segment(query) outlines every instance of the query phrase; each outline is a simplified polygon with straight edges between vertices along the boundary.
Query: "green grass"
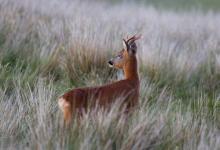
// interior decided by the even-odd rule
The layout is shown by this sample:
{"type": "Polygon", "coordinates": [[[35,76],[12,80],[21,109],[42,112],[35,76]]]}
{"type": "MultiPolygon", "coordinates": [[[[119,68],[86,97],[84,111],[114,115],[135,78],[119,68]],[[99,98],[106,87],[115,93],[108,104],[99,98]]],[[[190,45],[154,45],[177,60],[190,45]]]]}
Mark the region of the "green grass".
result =
{"type": "Polygon", "coordinates": [[[160,8],[164,9],[179,10],[188,10],[199,9],[207,11],[207,10],[211,10],[218,11],[220,7],[220,1],[216,0],[186,0],[188,1],[182,0],[143,0],[147,5],[150,4],[151,4],[156,7],[162,9],[160,8]]]}
{"type": "MultiPolygon", "coordinates": [[[[219,12],[220,5],[220,1],[218,0],[143,0],[137,1],[131,0],[124,2],[126,1],[120,0],[107,0],[112,4],[125,3],[130,3],[128,2],[134,3],[138,3],[142,5],[151,6],[152,6],[158,9],[163,10],[181,11],[182,12],[196,10],[200,10],[205,11],[203,12],[210,11],[219,12]]],[[[96,0],[99,1],[101,0],[96,0]]]]}

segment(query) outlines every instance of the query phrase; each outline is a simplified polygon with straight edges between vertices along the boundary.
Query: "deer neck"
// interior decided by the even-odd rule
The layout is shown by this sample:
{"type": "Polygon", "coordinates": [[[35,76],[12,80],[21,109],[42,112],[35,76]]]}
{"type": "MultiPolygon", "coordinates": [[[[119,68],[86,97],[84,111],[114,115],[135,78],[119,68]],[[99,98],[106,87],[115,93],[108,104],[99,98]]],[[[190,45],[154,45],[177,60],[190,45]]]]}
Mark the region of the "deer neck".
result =
{"type": "Polygon", "coordinates": [[[131,57],[133,58],[129,58],[129,60],[128,60],[123,68],[124,73],[125,77],[125,79],[137,81],[139,81],[138,68],[137,60],[136,57],[131,57]]]}

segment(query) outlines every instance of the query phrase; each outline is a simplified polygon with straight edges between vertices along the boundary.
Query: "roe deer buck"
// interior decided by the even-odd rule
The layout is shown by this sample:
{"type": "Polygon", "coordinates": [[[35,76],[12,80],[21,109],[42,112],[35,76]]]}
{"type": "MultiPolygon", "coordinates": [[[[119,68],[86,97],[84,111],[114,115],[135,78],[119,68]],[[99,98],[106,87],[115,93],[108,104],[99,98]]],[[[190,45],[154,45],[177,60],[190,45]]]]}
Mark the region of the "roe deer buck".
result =
{"type": "Polygon", "coordinates": [[[91,87],[77,88],[70,91],[59,97],[58,104],[63,113],[65,124],[69,125],[72,119],[72,115],[79,115],[82,111],[86,111],[89,106],[98,106],[106,108],[111,106],[110,105],[118,100],[117,98],[122,96],[124,105],[125,103],[126,111],[128,111],[132,108],[138,104],[139,90],[139,82],[138,67],[136,55],[137,47],[135,41],[142,36],[133,36],[127,40],[123,39],[123,48],[116,57],[113,58],[108,62],[110,66],[119,69],[123,69],[125,79],[109,84],[101,86],[95,87],[91,87]]]}

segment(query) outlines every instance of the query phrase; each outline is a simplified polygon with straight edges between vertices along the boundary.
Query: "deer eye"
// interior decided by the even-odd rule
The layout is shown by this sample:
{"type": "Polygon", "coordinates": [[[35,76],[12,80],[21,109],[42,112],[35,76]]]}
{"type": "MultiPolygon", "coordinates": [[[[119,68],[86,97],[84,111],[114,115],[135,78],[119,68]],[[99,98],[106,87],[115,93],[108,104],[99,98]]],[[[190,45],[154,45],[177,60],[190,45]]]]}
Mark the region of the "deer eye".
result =
{"type": "Polygon", "coordinates": [[[122,57],[122,55],[119,55],[116,57],[121,59],[122,57]]]}

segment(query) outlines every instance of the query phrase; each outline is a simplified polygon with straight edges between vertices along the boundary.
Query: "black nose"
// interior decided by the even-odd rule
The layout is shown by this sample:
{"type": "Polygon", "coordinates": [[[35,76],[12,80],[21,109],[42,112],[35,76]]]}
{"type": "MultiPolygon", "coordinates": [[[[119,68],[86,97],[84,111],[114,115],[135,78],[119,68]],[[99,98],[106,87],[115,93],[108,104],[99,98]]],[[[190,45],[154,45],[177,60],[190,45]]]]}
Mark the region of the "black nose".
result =
{"type": "Polygon", "coordinates": [[[108,61],[109,64],[112,65],[113,65],[113,62],[112,61],[108,61]]]}

